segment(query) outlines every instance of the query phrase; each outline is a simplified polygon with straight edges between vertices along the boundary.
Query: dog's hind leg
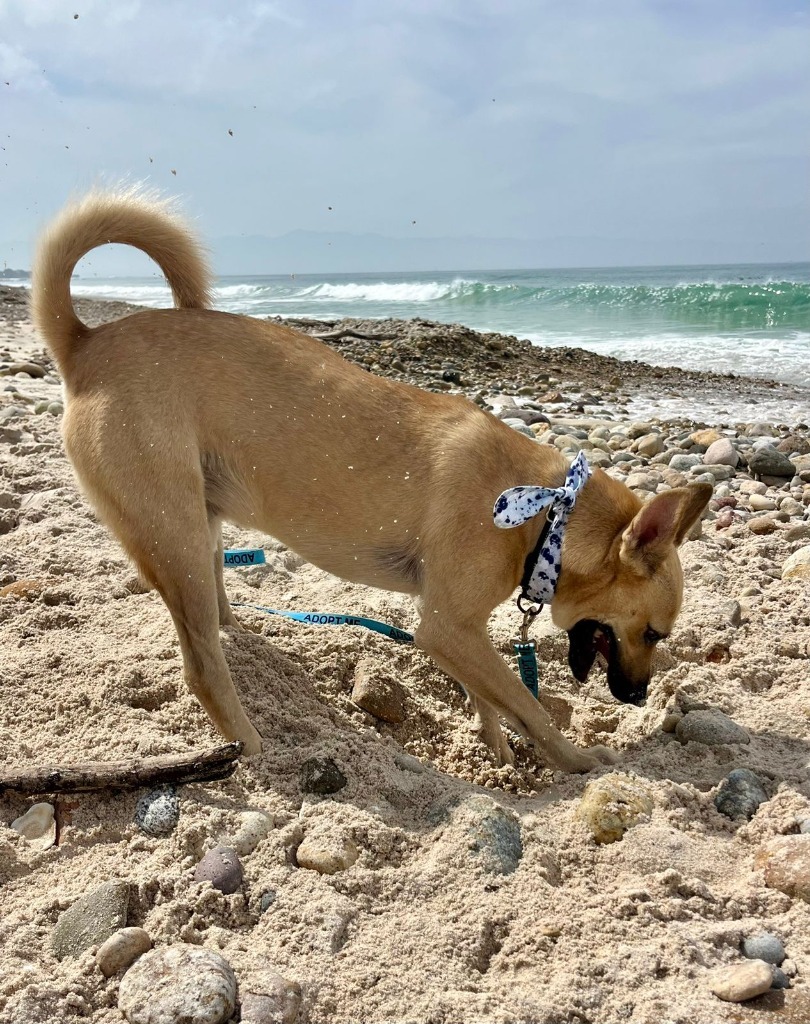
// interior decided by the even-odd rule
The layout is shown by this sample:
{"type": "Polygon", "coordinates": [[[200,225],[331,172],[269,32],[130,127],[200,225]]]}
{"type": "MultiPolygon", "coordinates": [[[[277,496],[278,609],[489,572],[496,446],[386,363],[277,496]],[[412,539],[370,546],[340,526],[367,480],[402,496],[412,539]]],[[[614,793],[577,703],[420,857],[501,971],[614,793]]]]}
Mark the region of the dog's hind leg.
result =
{"type": "MultiPolygon", "coordinates": [[[[241,740],[247,755],[261,750],[261,738],[243,711],[222,651],[219,634],[221,612],[202,472],[198,464],[176,458],[177,445],[168,444],[165,461],[156,455],[147,461],[132,447],[131,436],[116,434],[114,457],[103,460],[104,452],[96,448],[90,460],[93,420],[89,417],[83,421],[74,413],[64,437],[79,478],[102,519],[116,535],[142,575],[160,593],[174,621],[181,648],[186,682],[203,706],[215,727],[227,740],[241,740]]],[[[106,431],[105,442],[112,441],[112,431],[106,431]]]]}

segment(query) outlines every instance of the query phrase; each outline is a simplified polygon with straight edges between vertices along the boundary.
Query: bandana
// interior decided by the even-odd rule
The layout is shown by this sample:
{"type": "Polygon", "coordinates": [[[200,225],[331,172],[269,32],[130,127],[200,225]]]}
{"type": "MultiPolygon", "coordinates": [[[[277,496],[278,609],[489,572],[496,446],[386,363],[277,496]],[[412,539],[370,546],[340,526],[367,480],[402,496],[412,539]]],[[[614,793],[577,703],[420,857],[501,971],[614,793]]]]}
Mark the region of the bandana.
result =
{"type": "Polygon", "coordinates": [[[562,543],[567,521],[580,491],[587,481],[591,472],[584,452],[580,451],[567,473],[564,485],[558,488],[531,486],[517,486],[504,491],[496,501],[493,512],[495,525],[505,529],[518,527],[548,508],[547,521],[537,546],[527,559],[522,584],[522,594],[527,600],[543,605],[553,601],[560,572],[562,543]]]}

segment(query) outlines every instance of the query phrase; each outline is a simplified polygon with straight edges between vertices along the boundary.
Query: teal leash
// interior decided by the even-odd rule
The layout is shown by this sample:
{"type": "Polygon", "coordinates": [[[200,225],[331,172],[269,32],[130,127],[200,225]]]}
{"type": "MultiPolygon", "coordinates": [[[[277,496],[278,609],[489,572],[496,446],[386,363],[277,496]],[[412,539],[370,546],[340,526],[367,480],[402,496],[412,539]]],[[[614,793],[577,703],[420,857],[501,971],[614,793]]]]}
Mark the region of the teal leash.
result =
{"type": "MultiPolygon", "coordinates": [[[[342,626],[347,625],[362,627],[401,643],[414,644],[414,635],[389,624],[365,617],[334,613],[300,612],[285,611],[243,602],[231,602],[231,607],[246,608],[312,625],[342,626]]],[[[528,638],[528,628],[543,606],[534,606],[524,609],[519,600],[518,605],[524,616],[519,639],[513,646],[517,658],[519,673],[523,683],[537,700],[539,694],[536,643],[528,638]]],[[[224,551],[224,566],[243,567],[252,565],[265,564],[265,555],[262,549],[237,549],[224,551]]]]}

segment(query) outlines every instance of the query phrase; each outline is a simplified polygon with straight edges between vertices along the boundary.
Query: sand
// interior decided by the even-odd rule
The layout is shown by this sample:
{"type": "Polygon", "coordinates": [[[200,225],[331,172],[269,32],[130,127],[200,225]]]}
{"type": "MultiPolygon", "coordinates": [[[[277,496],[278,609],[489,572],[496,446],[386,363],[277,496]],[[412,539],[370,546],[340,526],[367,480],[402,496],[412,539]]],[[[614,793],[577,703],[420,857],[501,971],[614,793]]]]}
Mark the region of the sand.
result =
{"type": "MultiPolygon", "coordinates": [[[[544,620],[536,625],[543,694],[569,736],[579,743],[606,742],[622,753],[617,770],[633,776],[652,798],[653,810],[614,844],[597,845],[577,811],[588,778],[553,771],[515,736],[516,765],[498,769],[472,730],[463,692],[419,652],[357,628],[312,627],[241,610],[245,631],[223,631],[224,651],[245,706],[266,740],[263,755],[243,762],[230,780],[180,787],[180,823],[168,838],[147,837],[132,822],[138,792],[56,796],[58,844],[40,853],[8,827],[34,798],[0,795],[0,1019],[15,1024],[73,1021],[119,1024],[118,977],[103,978],[90,951],[57,961],[50,940],[57,917],[82,894],[111,879],[132,884],[127,923],[145,928],[157,947],[181,941],[216,949],[229,961],[243,990],[268,966],[302,987],[299,1021],[326,1024],[393,1022],[688,1022],[739,1021],[810,1019],[810,905],[766,887],[753,855],[769,838],[798,831],[797,820],[809,816],[810,580],[781,580],[781,563],[806,541],[788,540],[784,527],[759,537],[740,525],[721,531],[708,522],[701,538],[683,546],[686,600],[675,630],[660,652],[659,668],[646,709],[622,706],[610,699],[601,670],[578,688],[566,666],[567,640],[544,620]],[[711,970],[742,961],[740,941],[763,930],[778,934],[785,944],[794,986],[742,1006],[723,1003],[709,991],[711,970]],[[265,811],[275,827],[243,861],[244,885],[229,897],[192,880],[195,866],[207,849],[232,839],[246,810],[265,811]],[[476,793],[518,816],[523,853],[511,874],[488,869],[470,842],[469,814],[483,814],[476,793]],[[683,744],[661,728],[666,712],[703,705],[722,710],[750,733],[748,745],[683,744]],[[359,662],[365,672],[394,678],[405,687],[404,722],[386,725],[352,703],[351,688],[359,662]],[[764,781],[769,797],[750,822],[721,816],[712,802],[719,782],[736,767],[750,768],[764,781]],[[351,840],[359,852],[356,864],[331,876],[296,866],[294,851],[305,835],[351,840]],[[326,799],[301,793],[299,766],[313,756],[334,758],[349,782],[326,799]],[[741,602],[740,618],[728,613],[731,599],[741,602]]],[[[0,773],[46,763],[62,764],[208,748],[220,740],[183,684],[178,644],[167,611],[154,593],[138,593],[131,566],[79,494],[61,446],[58,409],[33,411],[61,398],[59,385],[21,302],[1,302],[0,362],[36,359],[48,376],[0,378],[0,416],[12,404],[24,412],[0,424],[0,585],[35,580],[29,598],[0,597],[0,773]]],[[[407,598],[341,582],[259,535],[225,528],[229,546],[265,546],[267,566],[227,571],[232,600],[283,608],[368,615],[409,630],[417,621],[407,598]]],[[[656,388],[670,391],[687,376],[633,366],[632,397],[655,405],[656,388]]],[[[493,615],[492,636],[507,658],[519,620],[508,603],[493,615]]],[[[605,376],[592,357],[579,353],[564,368],[585,387],[605,376]]],[[[724,377],[727,396],[751,402],[774,386],[724,377]]],[[[473,391],[492,386],[462,354],[455,359],[473,391]]],[[[524,357],[541,366],[561,357],[518,349],[514,384],[524,357]]],[[[82,316],[103,319],[125,310],[84,303],[82,316]]],[[[696,374],[709,393],[721,384],[696,374]]],[[[619,389],[611,410],[628,407],[619,389]]]]}

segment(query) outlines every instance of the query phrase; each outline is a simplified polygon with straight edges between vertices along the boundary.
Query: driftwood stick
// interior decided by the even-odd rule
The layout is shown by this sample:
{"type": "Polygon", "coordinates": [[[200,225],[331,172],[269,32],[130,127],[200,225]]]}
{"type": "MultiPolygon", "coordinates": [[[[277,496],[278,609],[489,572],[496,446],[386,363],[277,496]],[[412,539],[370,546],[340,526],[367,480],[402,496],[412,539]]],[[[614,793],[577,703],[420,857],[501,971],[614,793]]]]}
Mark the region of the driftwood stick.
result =
{"type": "Polygon", "coordinates": [[[328,332],[316,333],[310,335],[318,340],[331,341],[335,341],[347,337],[352,337],[357,339],[374,341],[393,340],[400,336],[395,333],[365,333],[349,328],[345,328],[328,332]]]}
{"type": "Polygon", "coordinates": [[[67,766],[42,765],[32,767],[17,773],[0,775],[0,793],[11,791],[28,794],[94,791],[112,789],[130,789],[159,784],[216,780],[228,777],[235,771],[242,744],[236,741],[210,750],[107,762],[88,762],[67,766]]]}

